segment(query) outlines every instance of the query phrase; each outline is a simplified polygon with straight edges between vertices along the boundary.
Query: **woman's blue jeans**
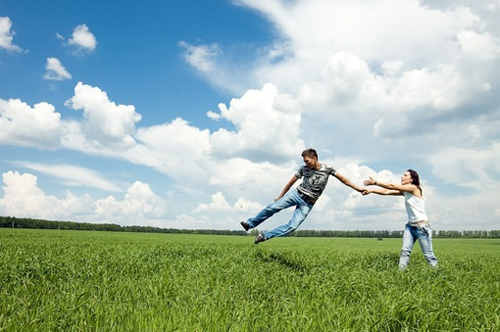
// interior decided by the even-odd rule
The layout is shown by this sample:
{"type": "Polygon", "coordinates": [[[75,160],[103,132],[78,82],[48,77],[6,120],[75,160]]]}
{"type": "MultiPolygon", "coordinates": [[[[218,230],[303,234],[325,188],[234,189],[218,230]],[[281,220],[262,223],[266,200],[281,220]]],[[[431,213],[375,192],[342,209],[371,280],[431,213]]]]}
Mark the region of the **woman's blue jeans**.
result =
{"type": "Polygon", "coordinates": [[[438,263],[436,256],[434,254],[432,244],[432,230],[429,224],[425,224],[420,226],[411,226],[410,223],[407,223],[405,229],[403,237],[403,246],[401,252],[399,264],[400,269],[404,269],[408,265],[410,258],[411,251],[416,241],[418,240],[422,251],[424,256],[427,260],[428,264],[432,267],[436,267],[438,263]]]}
{"type": "Polygon", "coordinates": [[[314,205],[311,203],[306,201],[299,196],[297,189],[295,189],[288,192],[280,199],[264,208],[258,215],[253,218],[249,218],[247,222],[251,228],[255,228],[260,224],[276,213],[292,206],[297,206],[290,221],[286,224],[280,226],[270,231],[263,232],[263,235],[268,239],[279,236],[283,236],[297,229],[311,211],[314,205]]]}

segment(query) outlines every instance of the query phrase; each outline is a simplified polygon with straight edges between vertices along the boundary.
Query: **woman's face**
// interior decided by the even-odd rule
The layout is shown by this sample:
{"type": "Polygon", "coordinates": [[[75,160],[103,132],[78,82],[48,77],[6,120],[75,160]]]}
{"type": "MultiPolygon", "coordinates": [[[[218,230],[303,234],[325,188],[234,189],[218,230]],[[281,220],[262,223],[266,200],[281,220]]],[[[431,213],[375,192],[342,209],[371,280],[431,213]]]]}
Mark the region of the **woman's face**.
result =
{"type": "Polygon", "coordinates": [[[411,176],[410,172],[406,171],[408,172],[405,172],[401,178],[401,184],[412,184],[413,180],[411,176]]]}

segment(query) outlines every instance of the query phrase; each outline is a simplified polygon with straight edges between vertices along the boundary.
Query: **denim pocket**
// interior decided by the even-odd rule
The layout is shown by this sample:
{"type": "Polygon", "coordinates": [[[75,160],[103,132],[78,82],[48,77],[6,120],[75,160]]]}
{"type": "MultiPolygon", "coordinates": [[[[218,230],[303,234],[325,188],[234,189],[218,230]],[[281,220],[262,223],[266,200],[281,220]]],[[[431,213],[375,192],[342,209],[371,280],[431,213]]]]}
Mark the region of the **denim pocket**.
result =
{"type": "Polygon", "coordinates": [[[419,231],[426,236],[429,236],[429,232],[430,228],[428,224],[424,224],[426,225],[423,225],[419,227],[418,228],[419,231]]]}

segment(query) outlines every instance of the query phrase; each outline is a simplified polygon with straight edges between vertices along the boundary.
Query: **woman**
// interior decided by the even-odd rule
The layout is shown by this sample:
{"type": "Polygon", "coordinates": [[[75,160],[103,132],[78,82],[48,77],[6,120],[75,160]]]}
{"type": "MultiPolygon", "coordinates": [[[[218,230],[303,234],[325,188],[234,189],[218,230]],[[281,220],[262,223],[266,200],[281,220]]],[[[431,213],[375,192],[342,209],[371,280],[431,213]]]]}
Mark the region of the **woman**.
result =
{"type": "Polygon", "coordinates": [[[403,245],[400,257],[399,265],[400,269],[404,269],[408,264],[410,258],[410,254],[416,240],[418,240],[423,253],[428,262],[431,267],[436,267],[438,263],[437,259],[434,254],[432,246],[432,231],[425,210],[425,203],[418,173],[410,168],[401,176],[401,185],[381,182],[371,178],[364,181],[364,186],[376,185],[385,189],[368,189],[363,192],[363,196],[372,193],[383,195],[404,196],[406,209],[408,214],[408,222],[406,225],[403,237],[403,245]]]}

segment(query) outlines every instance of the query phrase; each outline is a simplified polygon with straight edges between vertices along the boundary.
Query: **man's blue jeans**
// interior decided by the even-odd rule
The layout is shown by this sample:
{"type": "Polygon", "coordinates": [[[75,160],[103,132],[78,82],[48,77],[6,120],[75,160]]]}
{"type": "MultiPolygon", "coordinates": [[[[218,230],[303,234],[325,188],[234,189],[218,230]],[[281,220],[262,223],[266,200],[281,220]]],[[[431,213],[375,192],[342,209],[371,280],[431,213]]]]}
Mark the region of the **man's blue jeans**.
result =
{"type": "Polygon", "coordinates": [[[295,189],[288,192],[280,199],[264,208],[256,217],[247,219],[247,222],[251,228],[255,228],[260,224],[276,213],[292,206],[297,206],[290,221],[286,224],[279,226],[271,231],[263,232],[263,235],[268,239],[279,236],[283,236],[297,229],[307,216],[313,207],[312,203],[306,201],[299,196],[297,189],[295,189]]]}
{"type": "Polygon", "coordinates": [[[410,258],[410,254],[413,247],[416,241],[418,240],[422,251],[424,256],[427,260],[428,264],[432,267],[436,267],[438,263],[436,256],[434,254],[432,246],[432,230],[429,224],[425,224],[420,226],[411,226],[410,223],[407,223],[405,229],[403,237],[403,246],[401,252],[399,264],[400,269],[404,269],[408,265],[410,258]]]}

